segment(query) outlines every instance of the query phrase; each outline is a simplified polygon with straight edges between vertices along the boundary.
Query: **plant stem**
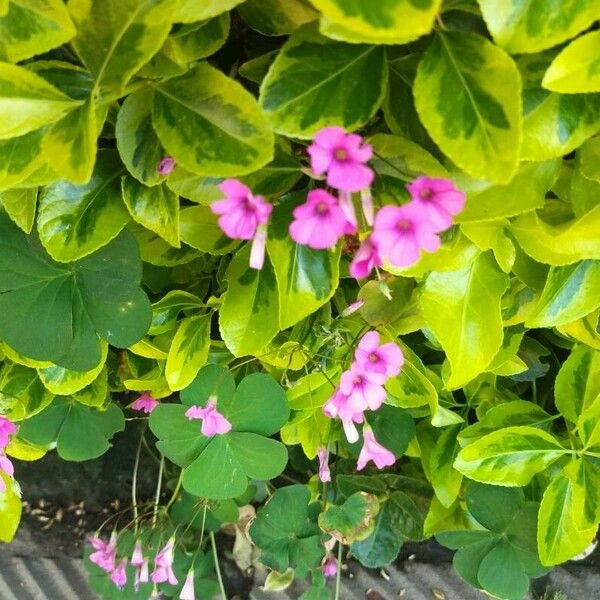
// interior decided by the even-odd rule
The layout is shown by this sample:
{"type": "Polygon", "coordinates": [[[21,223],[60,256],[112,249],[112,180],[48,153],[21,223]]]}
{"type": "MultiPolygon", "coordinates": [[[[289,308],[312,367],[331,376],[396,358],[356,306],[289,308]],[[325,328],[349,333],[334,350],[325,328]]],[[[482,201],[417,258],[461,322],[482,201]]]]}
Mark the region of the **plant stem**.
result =
{"type": "Polygon", "coordinates": [[[142,442],[144,438],[146,426],[145,425],[141,433],[136,452],[133,472],[132,481],[132,492],[133,514],[135,522],[135,531],[137,532],[138,527],[137,524],[138,515],[137,496],[137,480],[140,456],[142,446],[142,442]]]}
{"type": "Polygon", "coordinates": [[[338,542],[337,568],[336,576],[335,589],[334,600],[339,600],[340,596],[341,587],[341,583],[342,549],[342,543],[338,542]]]}
{"type": "Polygon", "coordinates": [[[176,500],[182,485],[183,475],[183,470],[181,470],[175,488],[171,497],[169,501],[165,507],[165,512],[169,512],[168,511],[176,500]]]}
{"type": "Polygon", "coordinates": [[[221,573],[218,558],[215,537],[213,532],[210,532],[210,536],[215,567],[215,569],[219,585],[220,590],[223,600],[227,600],[227,598],[221,573]]]}
{"type": "Polygon", "coordinates": [[[158,508],[160,500],[160,495],[162,484],[162,479],[164,467],[164,456],[161,456],[157,485],[155,497],[154,507],[154,511],[152,525],[153,529],[156,525],[158,513],[158,508]]]}

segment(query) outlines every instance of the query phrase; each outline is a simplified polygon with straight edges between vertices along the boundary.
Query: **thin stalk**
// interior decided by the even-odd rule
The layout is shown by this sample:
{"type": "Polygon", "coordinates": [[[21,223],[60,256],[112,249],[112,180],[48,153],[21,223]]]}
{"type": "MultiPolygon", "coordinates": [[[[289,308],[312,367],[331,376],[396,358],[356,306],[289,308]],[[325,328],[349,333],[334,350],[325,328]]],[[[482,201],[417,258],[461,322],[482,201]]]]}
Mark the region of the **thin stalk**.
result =
{"type": "Polygon", "coordinates": [[[213,532],[210,532],[210,536],[213,556],[215,565],[215,569],[219,585],[220,590],[223,600],[227,600],[227,598],[225,590],[222,576],[219,564],[216,545],[215,537],[213,532]]]}
{"type": "Polygon", "coordinates": [[[171,497],[169,501],[165,507],[165,512],[169,512],[168,511],[176,500],[179,493],[182,485],[183,475],[183,470],[181,470],[177,481],[176,486],[171,497]]]}
{"type": "Polygon", "coordinates": [[[137,532],[138,507],[137,504],[137,482],[139,463],[142,445],[142,441],[144,437],[146,428],[145,425],[141,433],[136,452],[133,472],[132,481],[132,491],[131,489],[132,496],[133,512],[134,520],[136,521],[135,530],[137,532]]]}
{"type": "Polygon", "coordinates": [[[342,543],[338,541],[337,568],[336,576],[335,589],[334,600],[339,600],[340,596],[341,584],[341,576],[342,554],[342,543]]]}
{"type": "Polygon", "coordinates": [[[162,479],[164,468],[164,456],[161,456],[157,485],[155,497],[154,508],[154,512],[153,516],[152,527],[155,528],[158,515],[158,509],[160,500],[160,496],[162,484],[162,479]]]}

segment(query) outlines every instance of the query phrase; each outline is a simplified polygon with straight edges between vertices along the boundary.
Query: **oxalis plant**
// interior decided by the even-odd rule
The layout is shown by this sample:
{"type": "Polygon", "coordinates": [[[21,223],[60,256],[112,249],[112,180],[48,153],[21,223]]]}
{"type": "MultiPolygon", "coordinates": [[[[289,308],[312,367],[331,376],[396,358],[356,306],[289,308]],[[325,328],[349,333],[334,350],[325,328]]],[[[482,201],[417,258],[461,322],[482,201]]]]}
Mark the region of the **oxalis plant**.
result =
{"type": "Polygon", "coordinates": [[[464,580],[498,599],[521,600],[533,579],[592,547],[600,519],[600,139],[600,4],[593,0],[377,0],[0,0],[0,540],[10,542],[21,518],[21,500],[12,462],[36,460],[54,449],[64,460],[83,461],[102,456],[115,434],[137,436],[131,507],[111,517],[91,538],[85,555],[93,588],[104,598],[206,598],[225,593],[215,535],[225,525],[245,548],[246,565],[268,570],[266,589],[283,589],[295,579],[306,580],[303,600],[339,599],[341,564],[350,554],[368,568],[391,564],[404,543],[432,538],[455,551],[454,566],[464,580]],[[137,466],[147,450],[156,455],[156,497],[138,497],[137,466]]]}

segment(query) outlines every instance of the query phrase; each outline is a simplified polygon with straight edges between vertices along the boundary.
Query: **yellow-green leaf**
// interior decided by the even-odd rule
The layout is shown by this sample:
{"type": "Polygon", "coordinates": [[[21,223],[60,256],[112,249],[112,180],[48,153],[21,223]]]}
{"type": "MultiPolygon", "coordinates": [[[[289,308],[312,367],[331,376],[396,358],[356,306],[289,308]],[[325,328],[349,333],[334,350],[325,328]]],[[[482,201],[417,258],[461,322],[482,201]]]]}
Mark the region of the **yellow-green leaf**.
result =
{"type": "Polygon", "coordinates": [[[166,364],[165,375],[170,388],[174,391],[183,389],[191,383],[202,366],[207,362],[210,342],[210,325],[212,313],[189,317],[182,320],[173,339],[166,364]]]}

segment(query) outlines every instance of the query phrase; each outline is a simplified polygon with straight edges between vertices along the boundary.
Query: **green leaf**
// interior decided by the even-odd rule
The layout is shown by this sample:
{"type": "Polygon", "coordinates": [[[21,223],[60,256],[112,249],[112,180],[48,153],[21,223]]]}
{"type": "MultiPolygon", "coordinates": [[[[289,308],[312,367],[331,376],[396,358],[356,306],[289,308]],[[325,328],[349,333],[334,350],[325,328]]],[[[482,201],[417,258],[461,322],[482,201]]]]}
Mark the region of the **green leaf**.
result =
{"type": "Polygon", "coordinates": [[[274,209],[269,228],[269,238],[267,244],[268,253],[275,271],[279,295],[279,328],[283,330],[297,323],[330,300],[338,286],[340,249],[330,250],[314,250],[304,245],[296,244],[289,236],[288,230],[294,208],[305,201],[305,191],[284,196],[274,209]]]}
{"type": "Polygon", "coordinates": [[[430,427],[420,426],[418,436],[422,459],[423,469],[432,485],[436,496],[443,506],[447,508],[451,506],[460,492],[462,480],[462,474],[454,468],[454,462],[460,448],[457,442],[457,437],[461,429],[461,425],[453,425],[440,431],[430,427]]]}
{"type": "Polygon", "coordinates": [[[43,150],[46,157],[52,157],[52,167],[61,175],[73,183],[82,184],[87,183],[92,175],[97,153],[98,126],[94,101],[90,98],[81,106],[76,108],[51,127],[43,140],[43,150]]]}
{"type": "Polygon", "coordinates": [[[37,225],[42,243],[50,255],[57,261],[66,262],[82,258],[104,246],[118,235],[130,218],[123,204],[120,181],[122,166],[117,153],[112,150],[100,150],[91,180],[86,185],[75,185],[63,180],[46,186],[40,195],[37,225]]]}
{"type": "Polygon", "coordinates": [[[511,239],[507,234],[509,223],[505,218],[492,221],[487,221],[479,223],[466,223],[461,226],[461,231],[483,252],[491,249],[495,258],[502,271],[508,274],[510,273],[514,264],[516,256],[516,249],[511,239]]]}
{"type": "Polygon", "coordinates": [[[89,371],[74,371],[55,365],[50,367],[38,368],[38,375],[43,384],[52,394],[68,396],[80,391],[97,379],[105,364],[108,350],[107,344],[101,341],[101,358],[99,364],[89,371]]]}
{"type": "Polygon", "coordinates": [[[509,600],[521,600],[527,593],[529,589],[529,577],[519,569],[520,565],[519,558],[511,545],[505,542],[501,542],[490,550],[482,560],[477,573],[478,581],[485,590],[500,598],[505,598],[509,600]]]}
{"type": "Polygon", "coordinates": [[[576,345],[573,349],[567,360],[563,363],[557,375],[554,388],[556,405],[561,414],[573,423],[577,422],[582,413],[588,409],[600,393],[600,353],[584,345],[576,345]]]}
{"type": "Polygon", "coordinates": [[[55,442],[59,456],[64,460],[83,461],[99,457],[109,449],[110,445],[108,441],[115,433],[124,429],[124,418],[121,410],[115,403],[110,403],[106,410],[100,411],[59,396],[44,411],[22,423],[19,429],[19,437],[32,443],[44,446],[55,442]]]}
{"type": "Polygon", "coordinates": [[[521,152],[521,160],[544,160],[563,156],[574,150],[598,131],[600,124],[600,94],[560,94],[550,92],[542,87],[544,73],[550,61],[550,57],[535,55],[527,57],[520,57],[518,63],[523,79],[523,136],[521,152]]]}
{"type": "Polygon", "coordinates": [[[511,230],[522,249],[530,256],[540,262],[557,266],[568,265],[584,259],[593,259],[600,260],[600,239],[597,233],[600,227],[600,204],[579,218],[557,225],[551,225],[541,220],[539,216],[533,212],[520,216],[511,223],[511,230]]]}
{"type": "Polygon", "coordinates": [[[535,474],[543,470],[568,452],[553,436],[541,430],[526,426],[505,428],[486,435],[461,450],[454,463],[455,468],[468,477],[480,482],[512,486],[522,486],[527,484],[535,474]]]}
{"type": "Polygon", "coordinates": [[[393,452],[396,457],[399,458],[404,455],[409,444],[415,434],[415,427],[413,419],[410,413],[406,410],[384,404],[376,412],[368,414],[368,421],[372,428],[376,438],[384,447],[393,452]]]}
{"type": "MultiPolygon", "coordinates": [[[[574,480],[577,487],[578,493],[574,494],[573,501],[573,513],[575,518],[577,529],[584,530],[597,526],[600,521],[600,465],[592,459],[585,458],[582,460],[577,460],[572,462],[569,466],[569,477],[574,480]]],[[[598,411],[596,411],[596,424],[598,423],[597,419],[598,411]]]]}
{"type": "Polygon", "coordinates": [[[0,541],[6,543],[10,543],[17,531],[21,519],[22,507],[21,499],[13,488],[13,481],[4,472],[0,472],[0,476],[3,480],[6,487],[6,491],[0,494],[0,541]]]}
{"type": "Polygon", "coordinates": [[[14,187],[26,181],[28,177],[43,165],[44,159],[42,152],[42,142],[44,134],[44,128],[32,132],[5,140],[0,140],[0,190],[12,191],[14,187]]]}
{"type": "Polygon", "coordinates": [[[548,428],[552,420],[551,415],[537,405],[529,401],[515,400],[490,408],[478,422],[463,429],[459,434],[458,438],[462,447],[485,435],[506,427],[519,426],[526,426],[548,428]]]}
{"type": "Polygon", "coordinates": [[[261,270],[250,269],[248,265],[250,251],[248,243],[242,250],[238,251],[229,266],[225,277],[228,283],[228,288],[219,312],[219,327],[223,341],[234,356],[258,355],[276,335],[279,330],[277,286],[273,269],[268,257],[265,257],[265,262],[261,270]]]}
{"type": "Polygon", "coordinates": [[[557,3],[552,0],[539,0],[532,2],[512,0],[499,4],[494,0],[478,0],[484,20],[496,43],[512,53],[530,53],[554,46],[574,36],[581,31],[586,29],[600,17],[600,9],[594,0],[579,0],[575,2],[561,2],[557,3]]]}
{"type": "Polygon", "coordinates": [[[177,324],[177,318],[181,311],[193,311],[201,309],[205,306],[200,298],[188,292],[181,290],[172,290],[166,294],[163,298],[152,305],[152,322],[147,334],[155,336],[161,334],[176,328],[177,324]]]}
{"type": "Polygon", "coordinates": [[[178,4],[177,0],[69,0],[68,8],[77,30],[77,35],[71,43],[84,64],[95,78],[95,88],[103,95],[113,94],[120,96],[125,85],[134,74],[160,49],[168,35],[172,24],[174,11],[178,4]]]}
{"type": "Polygon", "coordinates": [[[385,567],[395,560],[404,541],[411,539],[421,539],[424,519],[424,514],[411,497],[399,490],[391,494],[388,500],[383,503],[375,520],[375,529],[367,539],[353,543],[351,549],[353,555],[365,566],[369,568],[376,568],[385,567]]]}
{"type": "Polygon", "coordinates": [[[442,0],[384,0],[374,3],[363,3],[352,0],[313,0],[313,4],[322,12],[321,29],[323,34],[338,40],[353,42],[364,42],[378,44],[404,44],[430,32],[442,0]]]}
{"type": "Polygon", "coordinates": [[[414,85],[415,104],[421,120],[436,143],[455,163],[472,176],[506,184],[510,180],[518,165],[521,124],[520,107],[520,94],[521,84],[518,71],[512,59],[499,48],[477,34],[462,32],[438,32],[419,65],[414,85]]]}
{"type": "Polygon", "coordinates": [[[23,67],[0,62],[0,140],[20,136],[40,128],[45,125],[55,122],[82,103],[71,99],[39,76],[23,67]]]}
{"type": "Polygon", "coordinates": [[[263,480],[271,479],[282,472],[287,462],[287,450],[280,442],[264,437],[276,433],[287,419],[289,412],[284,392],[274,379],[264,374],[253,374],[245,378],[234,393],[233,377],[225,369],[216,365],[209,365],[201,370],[192,384],[182,392],[181,397],[185,405],[160,405],[151,413],[150,426],[155,435],[160,439],[157,446],[164,455],[184,469],[183,486],[189,493],[208,499],[234,498],[243,493],[248,484],[248,478],[263,480]],[[189,405],[205,405],[210,396],[216,402],[218,409],[232,425],[232,430],[227,434],[205,437],[200,430],[200,423],[196,420],[190,421],[184,416],[189,405]]]}
{"type": "Polygon", "coordinates": [[[15,63],[38,54],[42,54],[67,42],[75,35],[75,30],[64,3],[60,0],[7,0],[6,12],[0,11],[0,59],[15,63]]]}
{"type": "Polygon", "coordinates": [[[250,27],[263,34],[269,36],[290,34],[302,25],[316,19],[319,15],[312,7],[307,0],[246,0],[237,10],[250,27]]]}
{"type": "Polygon", "coordinates": [[[540,506],[537,538],[539,556],[542,564],[549,566],[564,562],[581,552],[589,546],[596,533],[597,525],[583,530],[578,529],[579,517],[575,512],[580,505],[580,500],[576,498],[586,491],[563,472],[553,479],[544,493],[540,506]]]}
{"type": "Polygon", "coordinates": [[[190,246],[199,250],[210,254],[219,255],[230,253],[240,244],[239,240],[231,239],[225,235],[218,225],[218,217],[213,213],[209,207],[201,205],[183,208],[180,212],[180,234],[181,240],[190,246]]]}
{"type": "Polygon", "coordinates": [[[600,138],[597,137],[588,139],[578,150],[579,165],[582,175],[586,178],[594,181],[600,183],[600,138]]]}
{"type": "Polygon", "coordinates": [[[105,366],[96,379],[91,383],[78,392],[74,393],[71,397],[77,402],[91,407],[100,408],[106,404],[107,399],[109,399],[108,392],[108,370],[105,366]]]}
{"type": "Polygon", "coordinates": [[[173,267],[186,264],[199,258],[202,255],[197,250],[186,245],[182,245],[181,248],[174,248],[158,235],[148,230],[137,224],[129,223],[127,228],[134,236],[137,242],[142,260],[147,263],[162,267],[173,267]]]}
{"type": "Polygon", "coordinates": [[[0,203],[9,216],[20,229],[27,233],[31,233],[35,218],[38,194],[38,188],[14,188],[0,193],[0,203]]]}
{"type": "Polygon", "coordinates": [[[265,565],[282,573],[289,567],[295,568],[299,577],[305,576],[307,570],[317,566],[326,552],[320,542],[322,535],[315,521],[314,512],[309,505],[310,495],[308,487],[301,485],[294,485],[278,489],[264,506],[258,509],[256,518],[249,529],[249,534],[252,540],[261,550],[260,560],[265,565]]]}
{"type": "Polygon", "coordinates": [[[368,139],[373,146],[375,154],[372,162],[378,173],[388,175],[392,177],[410,178],[425,174],[431,177],[448,177],[448,171],[442,166],[438,160],[411,140],[398,135],[391,135],[378,133],[368,139]]]}
{"type": "Polygon", "coordinates": [[[599,70],[600,64],[600,32],[591,32],[574,40],[555,57],[545,74],[542,84],[544,88],[560,93],[584,93],[600,91],[600,74],[599,70]]]}
{"type": "Polygon", "coordinates": [[[544,288],[538,302],[526,322],[527,327],[551,327],[571,322],[588,314],[600,306],[600,261],[585,260],[571,265],[551,268],[544,288]]]}
{"type": "Polygon", "coordinates": [[[311,138],[315,132],[325,126],[338,125],[350,130],[356,129],[364,124],[375,114],[384,97],[387,80],[387,64],[383,47],[339,43],[320,36],[312,23],[296,31],[284,45],[261,85],[260,103],[270,119],[275,131],[292,137],[311,138]]]}
{"type": "Polygon", "coordinates": [[[180,247],[179,234],[179,197],[163,184],[152,187],[148,187],[129,176],[124,176],[121,181],[123,200],[133,219],[146,228],[158,234],[170,244],[175,247],[180,247]]]}
{"type": "Polygon", "coordinates": [[[13,421],[22,420],[36,414],[45,408],[55,397],[42,384],[35,370],[18,364],[5,363],[0,373],[0,407],[3,413],[13,421]]]}
{"type": "Polygon", "coordinates": [[[290,408],[294,411],[291,420],[283,426],[280,432],[281,438],[286,445],[301,444],[305,455],[310,459],[315,459],[319,447],[326,444],[331,426],[331,419],[324,415],[322,407],[331,396],[333,391],[331,380],[340,374],[338,369],[326,374],[317,371],[310,373],[297,381],[287,391],[287,397],[290,408]]]}
{"type": "Polygon", "coordinates": [[[501,347],[503,336],[503,328],[500,310],[500,300],[508,284],[508,277],[499,270],[489,252],[480,255],[472,264],[459,270],[446,273],[431,273],[425,281],[421,296],[421,306],[425,321],[437,338],[445,351],[451,366],[451,374],[446,383],[447,388],[454,389],[463,385],[484,370],[501,347]]]}
{"type": "Polygon", "coordinates": [[[215,18],[208,20],[181,26],[167,38],[162,50],[165,54],[177,63],[186,63],[207,57],[215,53],[226,41],[229,34],[230,24],[230,14],[226,12],[215,18]]]}
{"type": "Polygon", "coordinates": [[[212,313],[205,314],[186,318],[181,321],[172,342],[167,360],[165,372],[167,381],[171,390],[180,390],[188,386],[196,376],[198,372],[207,362],[210,342],[210,326],[212,313]]]}
{"type": "Polygon", "coordinates": [[[379,503],[376,496],[362,492],[357,492],[346,499],[342,505],[330,504],[325,511],[319,515],[318,522],[321,529],[332,536],[343,544],[348,544],[368,538],[375,528],[374,520],[379,511],[379,503]]]}
{"type": "Polygon", "coordinates": [[[196,0],[182,0],[176,11],[174,21],[188,23],[207,19],[213,17],[230,10],[244,0],[206,0],[199,4],[196,0]]]}
{"type": "Polygon", "coordinates": [[[152,117],[152,123],[165,149],[185,168],[195,173],[213,176],[237,176],[252,172],[269,162],[273,156],[273,135],[266,119],[253,96],[238,83],[206,63],[198,63],[184,75],[156,83],[152,117]]]}
{"type": "Polygon", "coordinates": [[[126,347],[142,338],[150,323],[150,303],[140,288],[141,266],[135,242],[129,235],[123,234],[103,249],[84,259],[67,265],[57,263],[50,258],[35,237],[27,237],[5,216],[0,214],[0,311],[5,316],[0,322],[0,337],[19,353],[38,360],[48,360],[70,369],[84,371],[94,368],[100,361],[102,351],[98,334],[109,343],[118,347],[126,347]],[[34,321],[37,327],[29,326],[34,321]]]}
{"type": "Polygon", "coordinates": [[[459,188],[467,193],[467,202],[463,211],[456,216],[457,222],[486,221],[513,216],[530,211],[543,206],[546,194],[551,188],[557,179],[561,165],[561,161],[556,159],[551,161],[523,163],[510,182],[504,185],[495,185],[491,183],[469,179],[457,173],[455,177],[456,184],[459,188]]]}
{"type": "Polygon", "coordinates": [[[158,174],[158,166],[166,154],[152,126],[152,107],[154,92],[148,88],[144,88],[128,96],[118,112],[115,130],[117,148],[122,159],[130,174],[143,184],[150,186],[157,185],[167,177],[158,174]]]}

